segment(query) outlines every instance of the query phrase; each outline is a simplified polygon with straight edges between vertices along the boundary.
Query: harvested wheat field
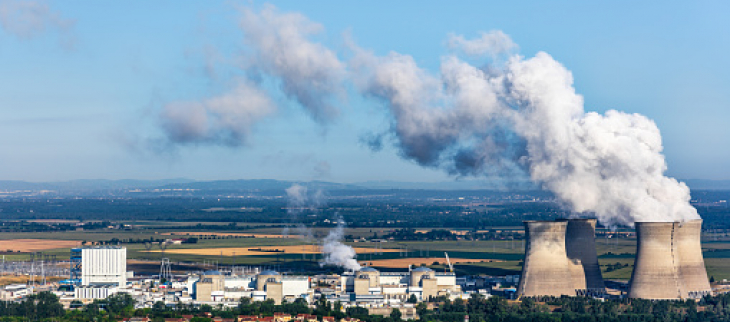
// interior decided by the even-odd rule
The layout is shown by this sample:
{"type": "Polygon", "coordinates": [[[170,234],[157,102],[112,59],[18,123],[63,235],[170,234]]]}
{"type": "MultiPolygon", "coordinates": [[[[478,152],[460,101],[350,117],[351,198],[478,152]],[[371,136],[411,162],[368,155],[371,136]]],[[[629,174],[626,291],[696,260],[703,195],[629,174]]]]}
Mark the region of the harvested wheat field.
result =
{"type": "MultiPolygon", "coordinates": [[[[243,248],[212,248],[190,249],[169,249],[165,250],[166,253],[171,254],[208,255],[214,255],[233,256],[235,252],[235,256],[246,255],[265,255],[288,254],[320,254],[319,246],[307,245],[294,245],[290,246],[255,246],[243,248]]],[[[384,249],[380,250],[373,248],[365,248],[359,247],[354,249],[358,254],[373,253],[378,251],[383,252],[398,252],[398,249],[384,249]]],[[[160,250],[152,250],[148,252],[160,252],[160,250]]]]}
{"type": "Polygon", "coordinates": [[[161,235],[182,236],[188,236],[192,237],[199,236],[239,236],[259,238],[293,238],[300,239],[304,237],[301,235],[282,235],[268,234],[246,233],[228,233],[206,232],[172,232],[168,233],[164,233],[161,235]]]}
{"type": "MultiPolygon", "coordinates": [[[[365,262],[369,266],[388,268],[406,268],[410,265],[420,266],[421,264],[430,265],[437,261],[440,264],[447,264],[446,258],[399,258],[397,259],[386,259],[363,262],[360,264],[365,264],[365,262]]],[[[492,262],[499,261],[501,260],[486,260],[472,259],[454,258],[450,258],[451,264],[463,263],[467,263],[487,261],[492,262]]]]}
{"type": "Polygon", "coordinates": [[[8,240],[0,240],[0,251],[12,250],[14,252],[31,252],[62,248],[71,248],[80,246],[81,241],[71,240],[38,239],[12,239],[8,240]]]}
{"type": "MultiPolygon", "coordinates": [[[[30,282],[30,275],[2,275],[0,278],[0,286],[15,284],[26,284],[30,282]]],[[[46,279],[47,282],[54,282],[62,280],[68,277],[51,276],[47,276],[46,279]]],[[[34,281],[39,283],[41,280],[40,276],[35,276],[34,281]]]]}

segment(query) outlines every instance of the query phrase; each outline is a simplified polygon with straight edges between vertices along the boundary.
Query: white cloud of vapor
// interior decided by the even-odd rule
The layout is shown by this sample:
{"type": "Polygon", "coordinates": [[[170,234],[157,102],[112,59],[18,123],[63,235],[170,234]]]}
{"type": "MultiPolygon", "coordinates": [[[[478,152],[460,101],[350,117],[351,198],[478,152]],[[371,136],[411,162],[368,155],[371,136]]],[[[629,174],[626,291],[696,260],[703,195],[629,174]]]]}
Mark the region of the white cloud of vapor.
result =
{"type": "Polygon", "coordinates": [[[332,103],[333,96],[343,93],[341,89],[344,73],[344,65],[338,58],[334,52],[321,44],[312,41],[311,37],[324,31],[323,25],[311,21],[300,13],[281,13],[272,5],[266,5],[259,13],[244,6],[240,23],[246,43],[253,52],[252,66],[267,75],[278,79],[284,93],[301,104],[316,121],[323,124],[330,122],[338,115],[339,111],[332,103]]]}
{"type": "MultiPolygon", "coordinates": [[[[393,133],[404,156],[425,166],[442,167],[454,173],[474,175],[501,173],[511,175],[524,171],[536,182],[552,192],[570,210],[597,216],[604,224],[632,225],[635,221],[661,221],[684,220],[698,217],[697,212],[689,203],[689,190],[686,185],[664,175],[666,164],[662,152],[661,136],[654,122],[641,115],[610,111],[604,115],[584,112],[583,98],[574,91],[572,74],[544,51],[529,59],[513,54],[501,66],[479,69],[451,55],[442,60],[440,75],[435,76],[419,68],[410,56],[394,53],[379,58],[359,49],[353,64],[366,77],[357,81],[363,93],[384,100],[393,118],[393,133]]],[[[474,43],[457,36],[452,36],[465,52],[489,54],[485,48],[492,48],[499,52],[511,47],[509,37],[506,45],[492,44],[475,49],[474,43]]]]}
{"type": "MultiPolygon", "coordinates": [[[[533,57],[523,57],[514,53],[518,46],[502,31],[486,32],[474,40],[452,34],[447,42],[454,54],[443,57],[437,74],[419,67],[412,56],[394,52],[381,57],[362,49],[349,40],[352,56],[345,66],[333,51],[310,39],[324,28],[298,13],[281,13],[268,4],[259,12],[242,8],[241,27],[252,55],[247,68],[279,82],[284,93],[301,104],[318,123],[326,124],[338,114],[330,101],[351,81],[361,94],[383,103],[392,121],[390,130],[365,140],[368,145],[380,148],[384,136],[392,140],[402,156],[423,166],[443,169],[452,175],[513,178],[526,176],[554,194],[567,208],[579,214],[594,215],[605,224],[631,225],[637,221],[669,221],[696,218],[698,212],[689,204],[690,194],[686,185],[664,175],[666,168],[660,132],[654,122],[642,115],[611,111],[601,114],[585,111],[582,97],[576,93],[571,72],[547,53],[539,52],[533,57]],[[477,67],[462,59],[460,55],[491,62],[485,67],[477,67]]],[[[173,142],[225,142],[230,145],[244,141],[252,125],[273,111],[273,106],[262,89],[243,86],[233,94],[199,103],[184,103],[166,107],[163,113],[163,126],[173,142]]]]}
{"type": "MultiPolygon", "coordinates": [[[[199,102],[176,102],[167,104],[159,115],[161,127],[170,144],[193,143],[236,146],[246,143],[254,126],[261,120],[275,111],[271,89],[264,85],[268,79],[275,82],[287,97],[299,103],[316,122],[326,126],[338,116],[340,110],[332,104],[339,97],[344,95],[343,84],[345,72],[345,64],[341,62],[333,51],[310,39],[323,31],[322,25],[315,23],[298,13],[281,13],[272,5],[265,5],[259,12],[247,7],[241,8],[240,28],[243,32],[246,51],[243,57],[231,61],[244,61],[242,69],[250,77],[228,93],[199,102]]],[[[205,67],[207,75],[215,75],[209,58],[205,67]]],[[[206,58],[216,52],[209,48],[205,48],[206,58]]],[[[215,61],[224,61],[218,56],[215,61]]]]}
{"type": "Polygon", "coordinates": [[[245,144],[253,126],[259,121],[274,112],[277,109],[266,93],[256,86],[247,82],[242,82],[238,86],[228,93],[199,102],[175,102],[165,105],[160,115],[161,119],[161,124],[169,140],[176,143],[211,143],[235,146],[245,144]]]}
{"type": "Polygon", "coordinates": [[[356,259],[356,252],[352,247],[341,243],[344,239],[344,223],[342,219],[339,219],[336,228],[330,231],[323,241],[322,246],[322,252],[324,256],[320,264],[321,266],[328,265],[333,265],[341,267],[351,271],[358,271],[361,267],[356,259]]]}
{"type": "Polygon", "coordinates": [[[460,35],[449,35],[448,42],[448,46],[452,49],[460,51],[469,56],[482,56],[489,55],[493,57],[513,53],[518,47],[511,39],[510,37],[500,30],[494,30],[487,32],[482,32],[479,38],[469,40],[460,35]]]}
{"type": "MultiPolygon", "coordinates": [[[[327,235],[321,242],[321,249],[323,257],[319,265],[335,265],[350,270],[358,270],[360,267],[356,260],[356,251],[350,246],[343,244],[345,224],[342,218],[338,218],[336,228],[329,231],[327,235]]],[[[297,216],[306,210],[310,211],[314,211],[323,206],[326,202],[326,196],[320,188],[312,192],[305,186],[294,184],[286,189],[288,212],[292,220],[298,221],[297,216]]],[[[300,223],[297,223],[295,228],[298,235],[306,242],[312,242],[314,238],[312,231],[300,223]]],[[[287,226],[284,231],[284,235],[288,235],[291,229],[287,226]]]]}
{"type": "Polygon", "coordinates": [[[52,10],[46,3],[39,1],[0,0],[0,26],[6,32],[20,39],[29,39],[40,35],[50,30],[58,31],[62,35],[61,42],[63,46],[69,48],[73,46],[73,40],[70,34],[71,30],[76,22],[70,19],[65,19],[58,13],[52,10]]]}

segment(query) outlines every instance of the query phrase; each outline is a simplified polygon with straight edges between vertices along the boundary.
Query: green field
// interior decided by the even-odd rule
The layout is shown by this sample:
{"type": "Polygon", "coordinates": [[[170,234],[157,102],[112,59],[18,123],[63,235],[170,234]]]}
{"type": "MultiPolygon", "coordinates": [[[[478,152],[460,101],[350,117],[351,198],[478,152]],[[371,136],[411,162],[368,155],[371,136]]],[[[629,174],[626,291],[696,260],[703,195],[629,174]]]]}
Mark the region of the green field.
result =
{"type": "MultiPolygon", "coordinates": [[[[399,249],[399,252],[359,255],[358,261],[403,258],[443,258],[446,251],[451,258],[474,259],[473,262],[454,265],[457,274],[515,275],[520,273],[525,243],[521,240],[497,240],[495,241],[432,241],[384,242],[379,245],[383,248],[399,249]]],[[[160,239],[176,237],[162,234],[182,230],[155,229],[138,229],[133,231],[121,230],[111,230],[33,233],[0,233],[0,240],[25,239],[53,239],[87,241],[87,243],[110,240],[111,238],[126,239],[160,239]]],[[[232,265],[270,265],[315,266],[321,256],[284,253],[264,253],[260,255],[242,256],[221,256],[217,254],[203,255],[166,253],[165,256],[176,262],[190,262],[217,261],[221,264],[232,265]]],[[[605,279],[628,280],[632,271],[636,241],[632,238],[612,239],[598,238],[595,244],[605,279]],[[609,271],[609,265],[615,266],[616,263],[627,266],[609,271]]],[[[220,237],[216,239],[201,239],[194,244],[171,245],[168,249],[202,249],[217,248],[301,245],[306,242],[296,239],[268,238],[226,238],[220,237]]],[[[717,280],[730,279],[730,241],[719,241],[711,237],[702,243],[708,275],[713,277],[717,280]]],[[[147,252],[143,243],[126,244],[129,259],[156,262],[163,256],[158,252],[147,252]]],[[[374,229],[360,228],[347,230],[345,234],[356,236],[372,236],[374,232],[380,236],[390,230],[384,228],[374,229]]],[[[233,233],[281,234],[281,228],[271,228],[229,231],[233,233]]],[[[43,254],[54,254],[60,259],[68,259],[70,248],[45,250],[43,254]]],[[[5,254],[5,261],[20,260],[28,260],[29,254],[5,254]]],[[[356,247],[376,248],[376,244],[368,242],[349,242],[356,247]]],[[[329,230],[324,228],[316,228],[312,230],[315,236],[325,236],[329,230]]],[[[159,227],[166,226],[158,222],[145,222],[144,225],[159,227]]],[[[443,260],[439,260],[440,265],[431,265],[433,269],[444,270],[443,260]]],[[[183,223],[167,223],[171,226],[179,226],[183,223]]],[[[214,233],[226,233],[217,229],[214,233]]],[[[191,228],[184,231],[196,231],[191,228]]],[[[159,250],[155,245],[152,250],[159,250]]],[[[136,225],[143,225],[138,221],[136,225]]]]}

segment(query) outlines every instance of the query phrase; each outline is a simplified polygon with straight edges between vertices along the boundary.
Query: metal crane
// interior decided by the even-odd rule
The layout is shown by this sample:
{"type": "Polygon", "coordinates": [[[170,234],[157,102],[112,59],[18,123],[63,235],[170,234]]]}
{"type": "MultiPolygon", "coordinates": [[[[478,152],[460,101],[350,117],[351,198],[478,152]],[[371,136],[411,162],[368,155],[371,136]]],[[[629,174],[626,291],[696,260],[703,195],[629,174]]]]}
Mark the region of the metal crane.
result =
{"type": "Polygon", "coordinates": [[[453,265],[451,263],[447,252],[444,253],[449,267],[450,272],[452,273],[454,272],[453,267],[453,265]]]}

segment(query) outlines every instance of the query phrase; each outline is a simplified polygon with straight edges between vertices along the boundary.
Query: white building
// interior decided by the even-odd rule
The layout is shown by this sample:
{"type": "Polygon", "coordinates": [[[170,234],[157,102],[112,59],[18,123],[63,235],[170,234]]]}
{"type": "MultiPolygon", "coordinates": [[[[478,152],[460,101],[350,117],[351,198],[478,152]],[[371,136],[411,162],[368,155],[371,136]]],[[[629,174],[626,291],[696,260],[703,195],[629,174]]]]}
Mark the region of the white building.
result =
{"type": "Polygon", "coordinates": [[[79,286],[75,288],[75,298],[80,299],[103,299],[115,294],[118,292],[118,287],[115,285],[109,284],[107,285],[97,285],[79,286]]]}
{"type": "Polygon", "coordinates": [[[98,246],[100,247],[82,248],[81,284],[85,286],[94,285],[105,285],[114,284],[118,286],[122,286],[126,285],[126,248],[118,246],[98,246]]]}

